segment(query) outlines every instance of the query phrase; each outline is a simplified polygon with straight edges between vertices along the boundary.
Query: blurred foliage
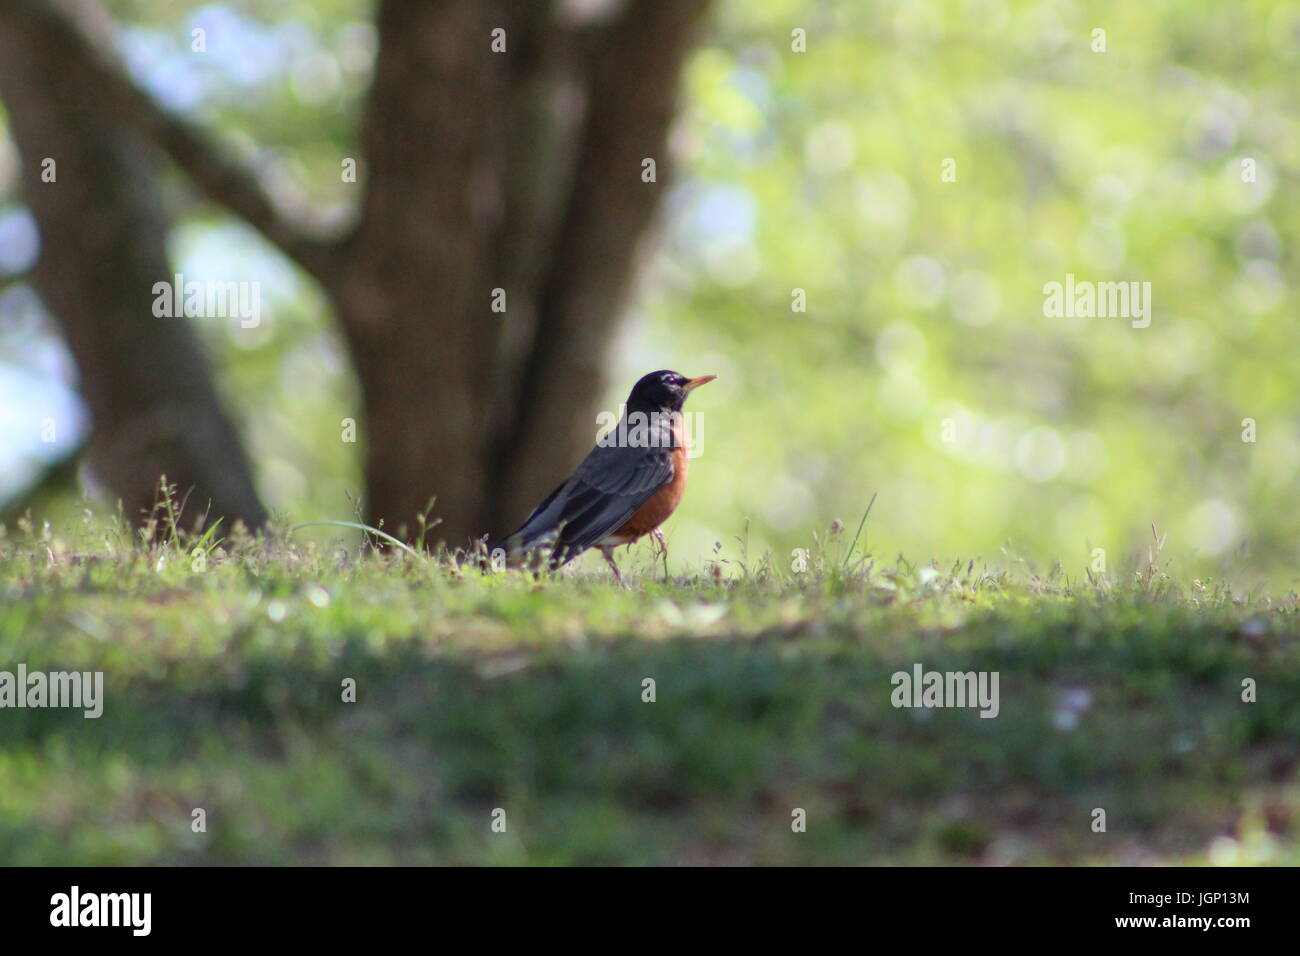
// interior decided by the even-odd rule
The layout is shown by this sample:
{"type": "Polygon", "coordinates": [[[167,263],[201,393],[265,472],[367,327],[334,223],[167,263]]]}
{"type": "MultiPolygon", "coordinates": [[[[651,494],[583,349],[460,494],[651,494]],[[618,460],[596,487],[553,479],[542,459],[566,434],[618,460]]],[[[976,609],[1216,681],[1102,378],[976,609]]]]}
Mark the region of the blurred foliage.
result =
{"type": "MultiPolygon", "coordinates": [[[[1145,547],[1154,524],[1189,572],[1295,588],[1300,522],[1300,405],[1296,270],[1300,209],[1293,200],[1300,164],[1300,4],[1155,0],[1137,4],[994,0],[843,2],[720,0],[706,38],[690,64],[674,145],[681,159],[660,245],[633,298],[633,321],[618,342],[608,406],[616,407],[637,375],[659,366],[722,377],[691,400],[706,426],[687,501],[668,529],[674,564],[697,567],[719,541],[747,532],[750,546],[789,554],[838,517],[852,528],[874,492],[869,548],[887,555],[1022,559],[1081,575],[1101,547],[1112,570],[1145,547]],[[1125,318],[1045,318],[1043,286],[1073,273],[1082,281],[1150,281],[1155,311],[1150,328],[1133,329],[1125,318]],[[806,30],[806,53],[791,51],[793,29],[806,30]],[[805,290],[808,311],[792,312],[792,290],[805,290]],[[1257,442],[1242,442],[1244,418],[1256,421],[1257,442]],[[1242,182],[1242,160],[1254,160],[1255,182],[1242,182]],[[944,160],[955,160],[956,182],[942,180],[944,160]],[[1095,29],[1105,30],[1105,52],[1094,52],[1095,29]]],[[[375,44],[368,3],[246,2],[184,9],[150,0],[112,4],[135,73],[169,103],[207,121],[258,160],[269,180],[345,217],[355,187],[339,182],[339,157],[355,154],[357,114],[375,44]],[[189,55],[189,29],[209,29],[207,58],[189,55]]],[[[252,449],[267,503],[299,520],[350,515],[345,489],[359,490],[358,447],[339,442],[340,420],[356,413],[356,390],[323,300],[255,236],[203,206],[177,181],[176,262],[190,278],[261,277],[269,320],[254,331],[212,321],[202,329],[252,449]]]]}
{"type": "Polygon", "coordinates": [[[1134,4],[959,2],[947,3],[723,4],[714,41],[694,59],[680,141],[690,174],[674,201],[676,227],[646,337],[724,376],[697,400],[710,413],[707,453],[693,474],[691,511],[730,527],[747,514],[758,533],[792,549],[833,516],[853,523],[873,492],[880,493],[871,521],[881,550],[918,556],[1009,552],[1080,569],[1103,547],[1112,563],[1149,539],[1151,522],[1170,534],[1168,549],[1195,565],[1198,554],[1243,575],[1269,573],[1275,586],[1294,587],[1300,527],[1295,262],[1300,213],[1293,199],[1300,162],[1300,6],[1189,2],[1134,4]],[[1137,330],[1122,318],[1045,318],[1043,286],[1071,272],[1081,279],[1150,281],[1155,308],[1151,327],[1137,330]],[[790,30],[807,30],[807,53],[790,53],[790,30]],[[1255,159],[1257,182],[1242,183],[1241,159],[1255,159]],[[1243,418],[1257,421],[1257,443],[1241,441],[1243,418]],[[794,288],[806,290],[807,313],[791,311],[794,288]],[[1106,30],[1106,53],[1092,52],[1094,27],[1106,30]],[[947,157],[956,160],[956,182],[940,177],[947,157]],[[953,419],[955,442],[944,442],[944,419],[953,419]]]}

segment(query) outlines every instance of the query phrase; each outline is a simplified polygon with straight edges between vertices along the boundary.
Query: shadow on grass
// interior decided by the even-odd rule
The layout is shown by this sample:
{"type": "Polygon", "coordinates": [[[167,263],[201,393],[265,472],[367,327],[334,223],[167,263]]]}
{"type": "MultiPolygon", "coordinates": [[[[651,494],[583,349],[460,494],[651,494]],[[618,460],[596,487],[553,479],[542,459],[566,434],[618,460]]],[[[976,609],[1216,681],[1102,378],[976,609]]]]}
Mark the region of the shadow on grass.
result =
{"type": "Polygon", "coordinates": [[[1198,858],[1216,836],[1263,839],[1294,859],[1299,682],[1293,637],[1247,642],[1227,619],[1164,607],[1043,607],[1024,612],[983,612],[956,629],[889,629],[855,614],[711,636],[645,640],[622,623],[598,642],[506,648],[491,654],[439,649],[413,637],[377,645],[360,632],[341,636],[327,655],[306,636],[266,639],[260,629],[230,631],[223,651],[196,661],[177,654],[133,662],[128,672],[103,664],[112,646],[84,640],[28,667],[106,669],[106,711],[97,721],[68,710],[4,710],[0,722],[0,857],[13,864],[258,863],[909,863],[1110,862],[1198,858]],[[926,670],[999,672],[1000,714],[983,720],[974,709],[895,709],[891,675],[920,663],[926,670]],[[1258,703],[1242,702],[1242,679],[1259,681],[1258,703]],[[356,680],[356,702],[342,701],[344,679],[356,680]],[[1096,809],[1105,810],[1106,832],[1093,832],[1096,809]],[[504,810],[505,833],[491,829],[496,809],[504,810]],[[799,809],[806,813],[806,833],[791,829],[799,809]],[[205,832],[192,829],[196,809],[203,809],[205,832]]]}

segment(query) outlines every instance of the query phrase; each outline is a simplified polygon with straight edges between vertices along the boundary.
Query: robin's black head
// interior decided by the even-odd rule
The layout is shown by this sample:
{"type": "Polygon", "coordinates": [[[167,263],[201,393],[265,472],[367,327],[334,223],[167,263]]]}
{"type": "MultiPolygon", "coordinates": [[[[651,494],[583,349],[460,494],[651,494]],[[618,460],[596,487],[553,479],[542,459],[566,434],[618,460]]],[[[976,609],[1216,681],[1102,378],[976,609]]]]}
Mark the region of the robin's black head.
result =
{"type": "Polygon", "coordinates": [[[687,397],[692,390],[715,379],[713,374],[690,379],[672,370],[660,370],[643,376],[634,386],[628,398],[628,407],[653,410],[680,411],[687,397]]]}

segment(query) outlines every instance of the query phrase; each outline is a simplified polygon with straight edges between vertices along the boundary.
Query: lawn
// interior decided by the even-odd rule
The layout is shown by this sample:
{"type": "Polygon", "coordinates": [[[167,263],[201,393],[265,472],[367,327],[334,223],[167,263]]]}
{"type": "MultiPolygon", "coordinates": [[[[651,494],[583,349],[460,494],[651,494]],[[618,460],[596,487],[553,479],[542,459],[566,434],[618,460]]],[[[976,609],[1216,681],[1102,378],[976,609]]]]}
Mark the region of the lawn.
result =
{"type": "Polygon", "coordinates": [[[833,535],[800,574],[732,543],[669,581],[647,546],[624,561],[632,588],[619,590],[597,562],[548,579],[459,568],[444,558],[334,546],[281,530],[263,539],[142,545],[117,526],[59,537],[25,526],[0,537],[0,670],[104,672],[103,716],[87,720],[79,709],[0,709],[0,862],[11,864],[731,864],[1300,863],[1300,642],[1298,598],[1238,593],[1225,584],[1180,581],[1156,565],[1080,580],[971,562],[939,568],[861,554],[833,535]],[[892,674],[924,670],[998,672],[1000,701],[996,718],[971,709],[895,708],[892,674]],[[1255,701],[1243,701],[1243,680],[1255,681],[1255,701]]]}

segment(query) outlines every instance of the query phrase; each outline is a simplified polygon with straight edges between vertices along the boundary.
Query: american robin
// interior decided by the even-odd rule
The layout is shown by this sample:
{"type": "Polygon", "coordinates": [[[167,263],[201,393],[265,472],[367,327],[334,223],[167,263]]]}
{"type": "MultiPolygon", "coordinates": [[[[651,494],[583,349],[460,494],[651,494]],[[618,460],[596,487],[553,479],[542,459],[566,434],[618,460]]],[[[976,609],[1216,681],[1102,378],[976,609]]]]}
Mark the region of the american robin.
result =
{"type": "Polygon", "coordinates": [[[670,369],[645,374],[632,388],[618,426],[605,435],[571,475],[533,510],[521,527],[489,549],[489,554],[501,546],[510,558],[542,548],[549,548],[548,568],[558,568],[594,545],[601,551],[620,585],[624,583],[611,551],[649,534],[666,550],[660,526],[672,515],[684,494],[688,463],[688,444],[681,411],[690,391],[717,378],[713,374],[690,379],[670,369]]]}

